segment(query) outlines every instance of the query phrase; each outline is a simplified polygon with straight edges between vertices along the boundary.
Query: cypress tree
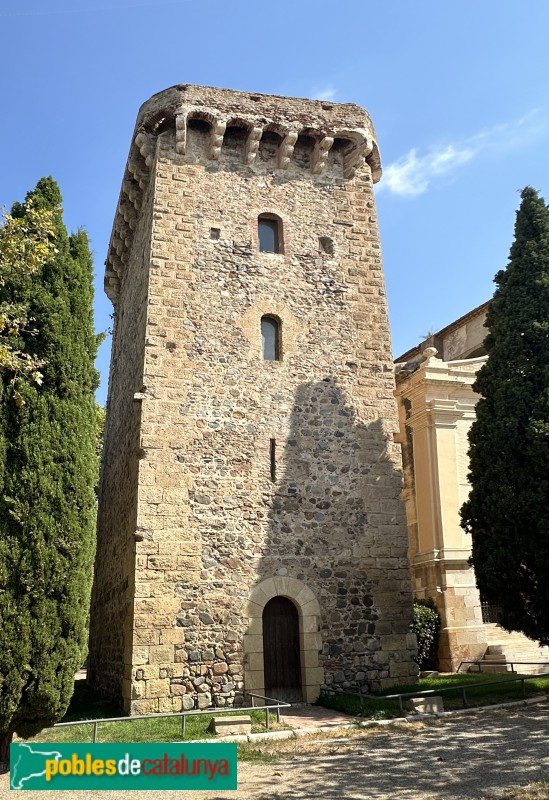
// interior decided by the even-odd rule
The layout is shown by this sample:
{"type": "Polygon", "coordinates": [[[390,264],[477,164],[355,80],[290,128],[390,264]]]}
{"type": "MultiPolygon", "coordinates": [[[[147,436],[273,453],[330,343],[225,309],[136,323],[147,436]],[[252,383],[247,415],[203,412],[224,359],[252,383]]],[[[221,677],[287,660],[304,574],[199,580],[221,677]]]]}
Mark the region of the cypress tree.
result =
{"type": "MultiPolygon", "coordinates": [[[[27,738],[63,717],[73,692],[74,674],[85,658],[87,622],[95,540],[96,418],[94,391],[98,383],[94,363],[97,347],[93,324],[92,260],[85,232],[68,235],[62,220],[60,191],[52,178],[44,178],[27,197],[37,207],[55,209],[55,255],[31,277],[21,276],[19,283],[10,286],[11,298],[25,305],[36,335],[21,331],[21,348],[44,361],[42,386],[20,381],[16,387],[0,373],[0,762],[9,763],[9,745],[14,733],[27,738]]],[[[15,205],[12,214],[25,216],[25,205],[15,205]]]]}
{"type": "Polygon", "coordinates": [[[495,276],[497,288],[489,307],[486,325],[489,331],[486,341],[488,359],[479,372],[473,388],[482,396],[477,405],[477,417],[469,432],[471,495],[462,510],[462,524],[472,535],[472,561],[481,595],[501,608],[501,625],[509,631],[520,631],[544,645],[549,645],[549,255],[549,210],[533,188],[526,188],[521,193],[522,201],[516,217],[515,236],[507,268],[495,276]]]}

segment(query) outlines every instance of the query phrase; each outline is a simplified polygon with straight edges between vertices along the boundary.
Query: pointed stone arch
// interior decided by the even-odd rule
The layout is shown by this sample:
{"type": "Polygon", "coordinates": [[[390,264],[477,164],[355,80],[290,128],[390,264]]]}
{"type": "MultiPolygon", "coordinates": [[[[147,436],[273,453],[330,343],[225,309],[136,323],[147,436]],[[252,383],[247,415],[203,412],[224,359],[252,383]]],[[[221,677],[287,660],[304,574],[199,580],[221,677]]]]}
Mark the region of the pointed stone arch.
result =
{"type": "Polygon", "coordinates": [[[296,607],[299,617],[299,632],[303,699],[307,702],[316,702],[320,693],[320,687],[324,680],[324,671],[319,665],[319,652],[322,646],[320,631],[320,606],[312,590],[299,580],[289,577],[274,576],[263,580],[252,589],[245,611],[248,621],[248,629],[243,641],[245,670],[245,691],[265,695],[263,639],[263,614],[266,604],[273,598],[279,596],[289,599],[296,607]]]}

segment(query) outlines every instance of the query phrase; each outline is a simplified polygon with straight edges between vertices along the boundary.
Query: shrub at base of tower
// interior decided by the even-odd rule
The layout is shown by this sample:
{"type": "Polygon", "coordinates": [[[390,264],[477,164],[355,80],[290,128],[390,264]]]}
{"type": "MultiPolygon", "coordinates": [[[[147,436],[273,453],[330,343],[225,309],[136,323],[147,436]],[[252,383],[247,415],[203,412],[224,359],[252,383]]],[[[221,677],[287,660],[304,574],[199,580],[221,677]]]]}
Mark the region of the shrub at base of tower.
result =
{"type": "Polygon", "coordinates": [[[417,655],[415,659],[420,669],[437,669],[437,653],[438,639],[440,628],[440,615],[433,600],[429,598],[424,600],[414,600],[413,611],[413,620],[409,630],[416,634],[418,648],[417,655]]]}
{"type": "MultiPolygon", "coordinates": [[[[72,694],[74,673],[81,666],[86,646],[86,630],[95,536],[96,418],[94,391],[98,382],[94,364],[97,347],[92,312],[92,262],[86,235],[81,232],[69,237],[61,219],[59,190],[53,179],[42,179],[28,198],[36,208],[55,208],[55,255],[30,277],[23,273],[2,287],[0,295],[25,307],[38,333],[29,337],[21,330],[19,347],[43,362],[43,386],[20,381],[21,403],[14,402],[15,387],[7,374],[0,372],[0,760],[7,767],[10,743],[14,733],[27,738],[63,717],[72,694]]],[[[29,205],[16,207],[16,212],[23,218],[29,205]]]]}
{"type": "Polygon", "coordinates": [[[522,202],[516,217],[515,236],[507,269],[496,274],[497,289],[489,307],[486,325],[490,332],[486,340],[488,359],[479,372],[473,388],[482,396],[477,405],[477,418],[470,431],[470,467],[471,495],[462,510],[462,524],[472,535],[472,559],[481,596],[501,608],[500,624],[508,630],[520,631],[544,645],[549,645],[549,465],[549,212],[544,202],[532,188],[525,188],[521,194],[522,202]]]}

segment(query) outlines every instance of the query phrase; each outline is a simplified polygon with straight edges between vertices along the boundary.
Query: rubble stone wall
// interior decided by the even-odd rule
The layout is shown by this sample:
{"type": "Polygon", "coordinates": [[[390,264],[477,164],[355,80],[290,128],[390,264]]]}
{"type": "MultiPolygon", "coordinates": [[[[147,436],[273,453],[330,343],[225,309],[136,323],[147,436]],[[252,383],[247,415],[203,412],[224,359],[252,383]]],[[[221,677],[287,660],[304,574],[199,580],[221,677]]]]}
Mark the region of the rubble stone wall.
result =
{"type": "MultiPolygon", "coordinates": [[[[366,691],[415,678],[415,638],[409,634],[411,599],[406,530],[402,502],[400,453],[392,438],[397,427],[392,363],[372,175],[371,124],[362,109],[331,104],[323,119],[322,103],[222,92],[212,113],[203,108],[194,125],[190,110],[177,112],[173,127],[157,113],[162,97],[153,98],[158,130],[153,144],[137,135],[142,157],[148,159],[154,196],[145,348],[133,343],[143,361],[138,472],[132,491],[102,497],[102,514],[113,538],[121,537],[117,527],[122,502],[135,509],[135,591],[132,652],[125,650],[124,699],[133,714],[242,704],[244,691],[264,692],[262,612],[269,599],[280,594],[292,600],[300,615],[301,668],[304,699],[315,700],[320,690],[366,691]],[[257,215],[268,213],[279,218],[283,253],[258,252],[257,215]],[[280,324],[280,361],[263,360],[260,319],[268,314],[280,324]],[[214,114],[240,105],[242,116],[223,125],[214,114]],[[272,116],[259,119],[245,116],[261,112],[263,104],[272,116]],[[331,135],[329,114],[336,120],[340,136],[331,135]],[[301,131],[289,146],[287,138],[298,122],[301,131]]],[[[107,275],[113,299],[128,297],[136,248],[124,265],[111,253],[107,275]]],[[[129,413],[114,402],[108,413],[129,413]]],[[[118,569],[112,559],[97,572],[118,569]]]]}

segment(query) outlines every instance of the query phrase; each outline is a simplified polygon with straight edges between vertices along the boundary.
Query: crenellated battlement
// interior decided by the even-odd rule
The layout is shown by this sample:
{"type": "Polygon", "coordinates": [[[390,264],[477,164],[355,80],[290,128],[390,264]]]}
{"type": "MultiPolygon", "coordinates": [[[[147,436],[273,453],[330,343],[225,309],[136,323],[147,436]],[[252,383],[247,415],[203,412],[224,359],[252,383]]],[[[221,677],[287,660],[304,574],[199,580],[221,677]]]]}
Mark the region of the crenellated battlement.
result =
{"type": "Polygon", "coordinates": [[[367,112],[357,105],[259,94],[191,85],[178,85],[157,94],[143,104],[138,115],[123,181],[106,263],[105,290],[112,302],[116,302],[122,277],[127,264],[137,218],[161,137],[172,136],[174,161],[224,167],[223,154],[231,139],[238,135],[242,144],[240,164],[253,175],[268,171],[298,178],[337,183],[353,180],[358,171],[367,163],[374,183],[381,178],[381,165],[372,122],[367,112]],[[268,141],[274,156],[267,164],[257,158],[261,145],[268,141]],[[195,130],[200,144],[188,146],[195,130]],[[303,157],[296,159],[296,147],[303,157]]]}

